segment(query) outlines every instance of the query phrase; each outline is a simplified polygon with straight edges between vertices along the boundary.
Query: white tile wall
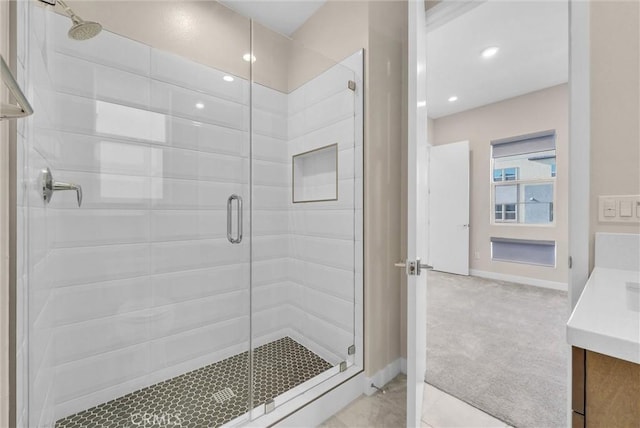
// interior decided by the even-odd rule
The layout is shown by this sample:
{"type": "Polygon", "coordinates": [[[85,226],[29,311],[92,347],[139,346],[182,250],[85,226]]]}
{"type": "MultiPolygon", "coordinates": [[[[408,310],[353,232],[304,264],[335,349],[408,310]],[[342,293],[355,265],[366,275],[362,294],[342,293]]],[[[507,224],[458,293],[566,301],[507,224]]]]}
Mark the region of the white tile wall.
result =
{"type": "Polygon", "coordinates": [[[355,262],[363,260],[358,256],[362,245],[362,235],[355,228],[362,228],[362,212],[356,209],[361,203],[361,194],[354,189],[356,181],[362,177],[362,168],[357,163],[362,161],[362,153],[357,126],[362,126],[362,97],[347,88],[347,82],[357,74],[342,64],[362,64],[362,57],[356,54],[289,94],[288,142],[288,157],[331,144],[338,143],[338,201],[296,204],[289,202],[290,242],[290,280],[299,286],[293,305],[293,336],[334,364],[347,359],[347,348],[353,344],[362,345],[354,336],[356,327],[354,314],[357,287],[362,287],[361,282],[356,286],[356,273],[359,269],[355,262]]]}
{"type": "MultiPolygon", "coordinates": [[[[169,55],[108,32],[81,44],[67,39],[68,19],[29,5],[32,27],[25,43],[37,49],[25,49],[25,80],[37,112],[21,130],[28,153],[24,177],[27,202],[29,287],[29,344],[30,414],[23,424],[30,426],[52,426],[56,419],[249,348],[249,245],[231,245],[226,238],[226,198],[234,192],[248,197],[249,163],[249,88],[247,80],[223,81],[224,73],[169,55]],[[82,184],[84,192],[83,207],[78,208],[72,192],[57,192],[51,203],[45,207],[38,192],[38,172],[49,166],[57,180],[82,184]]],[[[279,257],[287,257],[288,237],[281,224],[276,229],[285,236],[274,241],[279,257]]],[[[273,218],[264,227],[280,224],[273,218]]],[[[279,142],[286,154],[286,140],[279,142]]],[[[283,120],[286,138],[286,108],[283,120]]]]}
{"type": "Polygon", "coordinates": [[[217,95],[215,96],[245,105],[249,104],[249,85],[247,80],[231,75],[235,80],[227,83],[223,78],[229,74],[191,61],[176,55],[160,51],[154,50],[151,60],[151,77],[156,80],[163,81],[194,90],[217,95]]]}
{"type": "Polygon", "coordinates": [[[26,252],[28,283],[28,347],[18,348],[29,360],[29,382],[24,384],[23,397],[29,387],[29,413],[22,421],[30,426],[51,426],[56,419],[248,349],[251,322],[254,345],[292,334],[335,364],[346,358],[346,348],[354,342],[354,310],[359,234],[355,232],[354,208],[360,206],[353,184],[361,182],[361,146],[356,146],[355,95],[345,87],[353,72],[339,65],[288,95],[254,84],[252,96],[253,112],[249,107],[249,82],[234,76],[234,82],[225,82],[221,72],[107,32],[82,44],[66,39],[68,19],[29,5],[23,12],[27,34],[21,39],[19,61],[26,67],[19,77],[24,79],[37,113],[19,130],[23,143],[23,224],[28,225],[20,237],[26,252]],[[291,154],[334,143],[339,145],[339,201],[297,206],[291,203],[291,154]],[[38,174],[49,166],[57,180],[82,184],[84,193],[83,207],[78,209],[72,192],[58,192],[46,207],[38,192],[38,174]],[[226,240],[226,201],[233,192],[245,197],[244,242],[233,246],[226,240]],[[254,313],[249,317],[249,269],[252,269],[254,313]],[[248,135],[251,112],[254,133],[248,135]],[[251,207],[253,232],[248,229],[251,207]],[[248,244],[252,232],[252,255],[248,244]]]}

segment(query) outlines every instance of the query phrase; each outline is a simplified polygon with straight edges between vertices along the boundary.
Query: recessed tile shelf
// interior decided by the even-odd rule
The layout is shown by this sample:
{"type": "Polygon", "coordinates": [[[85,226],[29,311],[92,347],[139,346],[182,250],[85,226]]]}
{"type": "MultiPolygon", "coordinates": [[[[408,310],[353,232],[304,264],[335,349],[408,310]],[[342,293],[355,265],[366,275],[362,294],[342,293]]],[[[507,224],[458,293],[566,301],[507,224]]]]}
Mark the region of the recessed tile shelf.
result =
{"type": "Polygon", "coordinates": [[[332,201],[338,200],[338,144],[333,144],[295,155],[292,158],[292,187],[293,203],[311,202],[332,201]]]}

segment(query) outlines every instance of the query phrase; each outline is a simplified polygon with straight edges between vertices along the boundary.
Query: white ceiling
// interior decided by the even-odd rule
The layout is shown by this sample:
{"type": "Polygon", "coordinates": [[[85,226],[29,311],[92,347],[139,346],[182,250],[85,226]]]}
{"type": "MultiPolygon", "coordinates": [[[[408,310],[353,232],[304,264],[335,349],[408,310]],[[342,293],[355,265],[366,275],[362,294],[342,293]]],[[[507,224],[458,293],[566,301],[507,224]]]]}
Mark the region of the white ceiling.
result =
{"type": "Polygon", "coordinates": [[[566,1],[531,2],[515,1],[487,1],[428,33],[427,42],[427,108],[430,117],[437,118],[560,84],[568,81],[568,7],[566,1]],[[501,49],[492,59],[483,59],[480,54],[483,49],[490,46],[497,46],[501,49]],[[459,99],[452,103],[447,100],[454,95],[459,99]]]}
{"type": "Polygon", "coordinates": [[[232,9],[244,16],[250,18],[279,33],[289,36],[296,30],[324,4],[326,0],[250,0],[218,0],[219,2],[232,9]]]}

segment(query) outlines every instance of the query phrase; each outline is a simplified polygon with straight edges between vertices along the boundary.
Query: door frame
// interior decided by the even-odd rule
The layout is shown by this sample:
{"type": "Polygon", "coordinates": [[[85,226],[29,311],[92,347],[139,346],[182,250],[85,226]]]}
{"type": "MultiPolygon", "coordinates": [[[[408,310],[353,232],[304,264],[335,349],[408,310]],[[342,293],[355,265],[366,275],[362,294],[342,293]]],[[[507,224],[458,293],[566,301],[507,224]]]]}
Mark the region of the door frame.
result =
{"type": "MultiPolygon", "coordinates": [[[[569,214],[568,240],[569,244],[569,264],[567,321],[589,277],[590,231],[590,125],[591,121],[590,112],[590,3],[578,0],[569,0],[569,214]]],[[[571,426],[572,416],[571,396],[572,368],[571,347],[567,344],[566,353],[567,363],[567,426],[571,426]]]]}
{"type": "Polygon", "coordinates": [[[428,160],[427,121],[426,36],[426,16],[423,0],[408,0],[408,49],[406,74],[408,91],[405,105],[407,109],[406,171],[404,175],[406,187],[405,202],[406,210],[405,253],[406,261],[396,266],[405,268],[406,282],[407,351],[406,366],[407,379],[406,384],[406,427],[421,427],[424,398],[424,379],[426,371],[426,345],[427,277],[426,273],[420,274],[421,265],[420,258],[428,255],[428,231],[426,218],[428,214],[428,160]],[[415,264],[412,271],[409,267],[410,262],[415,264]]]}
{"type": "MultiPolygon", "coordinates": [[[[569,210],[568,250],[569,260],[559,262],[569,263],[567,320],[585,286],[589,274],[590,236],[590,127],[591,120],[590,110],[590,3],[579,0],[568,0],[569,16],[569,137],[569,210]]],[[[434,8],[440,8],[436,27],[448,21],[471,9],[462,9],[454,2],[443,1],[434,8]]],[[[567,398],[571,393],[571,347],[567,344],[566,358],[568,362],[567,373],[567,398]]],[[[571,426],[571,400],[567,399],[567,426],[571,426]]],[[[409,31],[409,39],[416,36],[409,31]]],[[[426,21],[435,24],[434,20],[426,21]]]]}

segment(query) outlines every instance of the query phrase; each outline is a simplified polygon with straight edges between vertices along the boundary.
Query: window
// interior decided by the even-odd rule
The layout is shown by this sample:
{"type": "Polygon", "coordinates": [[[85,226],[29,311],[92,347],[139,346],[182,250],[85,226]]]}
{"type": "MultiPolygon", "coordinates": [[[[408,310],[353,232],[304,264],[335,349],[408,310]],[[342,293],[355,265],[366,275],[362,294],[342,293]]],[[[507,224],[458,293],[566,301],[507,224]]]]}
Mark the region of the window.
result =
{"type": "Polygon", "coordinates": [[[554,222],[554,206],[556,167],[555,131],[547,131],[538,133],[492,141],[492,189],[493,223],[534,224],[549,224],[554,222]]]}
{"type": "Polygon", "coordinates": [[[510,168],[494,169],[494,181],[512,181],[517,179],[518,173],[518,167],[513,167],[515,168],[510,168]]]}
{"type": "Polygon", "coordinates": [[[515,222],[517,218],[517,204],[496,204],[495,219],[506,222],[515,222]]]}
{"type": "Polygon", "coordinates": [[[556,241],[533,240],[513,239],[509,238],[491,237],[491,260],[498,261],[538,265],[552,267],[556,267],[556,241]]]}

